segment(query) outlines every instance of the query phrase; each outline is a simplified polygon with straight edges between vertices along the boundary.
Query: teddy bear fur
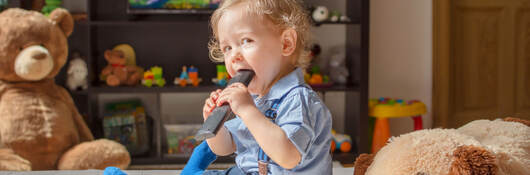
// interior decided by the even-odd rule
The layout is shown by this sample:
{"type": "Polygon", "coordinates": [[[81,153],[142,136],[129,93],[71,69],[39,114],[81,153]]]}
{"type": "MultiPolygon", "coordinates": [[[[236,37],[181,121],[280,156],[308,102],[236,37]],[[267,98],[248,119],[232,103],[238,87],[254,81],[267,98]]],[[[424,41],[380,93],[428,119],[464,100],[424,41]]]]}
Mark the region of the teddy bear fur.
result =
{"type": "Polygon", "coordinates": [[[54,78],[66,62],[68,49],[67,38],[73,31],[73,19],[69,12],[60,8],[55,10],[47,17],[37,12],[14,8],[3,11],[0,15],[0,170],[40,170],[63,169],[101,169],[108,166],[115,166],[126,169],[130,162],[130,156],[125,147],[116,142],[104,139],[95,141],[83,118],[78,112],[70,95],[64,88],[55,84],[54,78]]]}
{"type": "Polygon", "coordinates": [[[105,50],[104,56],[108,63],[108,65],[103,69],[101,74],[103,78],[109,86],[130,85],[134,85],[138,84],[140,79],[142,78],[140,73],[138,67],[131,65],[126,65],[126,61],[127,61],[123,52],[119,50],[105,50]]]}
{"type": "Polygon", "coordinates": [[[469,123],[457,129],[427,129],[413,132],[392,138],[387,145],[374,155],[372,154],[363,154],[356,159],[354,175],[394,174],[431,175],[472,175],[476,174],[507,175],[525,175],[530,174],[530,126],[524,124],[526,120],[508,118],[504,120],[477,120],[469,123]]]}

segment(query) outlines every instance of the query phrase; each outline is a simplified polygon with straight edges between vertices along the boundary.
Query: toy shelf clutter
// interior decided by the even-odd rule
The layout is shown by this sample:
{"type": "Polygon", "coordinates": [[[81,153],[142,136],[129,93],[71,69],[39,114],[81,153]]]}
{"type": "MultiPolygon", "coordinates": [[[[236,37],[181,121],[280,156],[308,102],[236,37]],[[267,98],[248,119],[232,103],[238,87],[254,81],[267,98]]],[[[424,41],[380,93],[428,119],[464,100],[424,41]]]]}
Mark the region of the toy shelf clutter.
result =
{"type": "MultiPolygon", "coordinates": [[[[70,93],[79,111],[96,138],[104,138],[104,103],[139,97],[145,108],[145,114],[153,119],[153,127],[149,152],[144,156],[132,156],[131,165],[160,164],[185,164],[188,157],[168,153],[173,144],[167,142],[169,133],[169,139],[177,138],[163,126],[169,125],[194,122],[195,115],[187,115],[191,109],[183,112],[179,118],[166,111],[180,110],[180,106],[171,106],[180,96],[195,97],[215,90],[226,81],[222,68],[218,70],[215,64],[209,59],[208,42],[211,36],[209,21],[212,10],[196,10],[192,9],[176,11],[164,9],[154,9],[150,8],[140,9],[131,8],[129,2],[141,2],[125,0],[82,0],[81,3],[85,3],[85,21],[75,21],[74,31],[68,41],[69,59],[76,50],[86,62],[88,69],[88,87],[83,90],[71,90],[70,93]],[[136,65],[144,69],[135,73],[140,75],[136,85],[120,84],[114,87],[106,85],[106,81],[100,81],[100,74],[109,64],[105,58],[105,51],[122,50],[125,59],[133,52],[124,43],[134,48],[136,65]],[[180,81],[184,65],[189,76],[182,76],[186,81],[180,81]],[[195,77],[199,83],[197,87],[193,86],[195,77]],[[198,75],[194,74],[194,68],[198,68],[198,75]],[[211,78],[218,78],[214,83],[211,78]],[[174,81],[177,77],[178,85],[174,81]]],[[[331,10],[336,10],[352,20],[350,22],[334,23],[324,21],[318,28],[324,34],[344,39],[343,43],[345,59],[344,64],[349,72],[346,83],[329,87],[317,87],[313,89],[325,95],[341,94],[343,107],[338,107],[342,121],[338,123],[337,132],[351,136],[351,151],[344,153],[337,150],[333,159],[352,164],[358,154],[369,152],[368,129],[368,104],[363,102],[368,101],[369,7],[369,0],[336,0],[332,1],[304,0],[307,6],[326,6],[331,10]],[[337,32],[327,32],[337,28],[342,28],[337,32]]],[[[66,84],[66,71],[62,71],[57,77],[57,84],[62,85],[66,84]]],[[[216,162],[234,162],[232,157],[220,157],[216,162]]],[[[30,3],[19,3],[21,8],[30,9],[30,3]]],[[[192,105],[203,106],[192,99],[192,102],[185,101],[182,103],[197,103],[192,105]]],[[[166,0],[154,0],[149,2],[161,2],[166,0]]],[[[343,143],[343,138],[337,142],[343,143]]]]}
{"type": "Polygon", "coordinates": [[[369,116],[376,118],[373,135],[372,147],[371,149],[372,153],[378,152],[387,142],[390,137],[390,128],[388,118],[412,117],[414,124],[414,130],[419,130],[423,129],[421,115],[426,113],[426,108],[425,104],[417,100],[413,100],[406,102],[401,99],[381,98],[379,99],[370,99],[369,104],[369,116]]]}

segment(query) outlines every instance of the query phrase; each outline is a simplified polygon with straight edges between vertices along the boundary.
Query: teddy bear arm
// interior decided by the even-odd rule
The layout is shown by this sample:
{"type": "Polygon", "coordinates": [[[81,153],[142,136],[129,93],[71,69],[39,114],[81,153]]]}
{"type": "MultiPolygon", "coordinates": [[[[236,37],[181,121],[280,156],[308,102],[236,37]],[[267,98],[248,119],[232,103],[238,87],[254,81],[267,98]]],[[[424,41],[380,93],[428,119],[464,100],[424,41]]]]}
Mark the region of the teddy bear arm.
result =
{"type": "Polygon", "coordinates": [[[73,101],[73,100],[69,94],[64,88],[60,88],[60,92],[63,99],[65,100],[72,111],[73,115],[72,113],[73,120],[77,128],[80,138],[80,142],[94,140],[94,138],[90,130],[86,124],[83,118],[79,113],[73,101]]]}
{"type": "Polygon", "coordinates": [[[108,65],[110,66],[107,66],[103,69],[101,74],[104,76],[106,76],[112,73],[112,66],[108,65]]]}
{"type": "Polygon", "coordinates": [[[93,140],[95,141],[84,142],[78,145],[77,145],[65,152],[59,160],[57,168],[60,170],[92,169],[104,169],[107,167],[112,166],[117,167],[121,169],[126,169],[131,162],[130,155],[125,147],[119,143],[111,140],[105,139],[93,140]]]}
{"type": "Polygon", "coordinates": [[[355,161],[354,166],[354,175],[364,175],[366,172],[369,166],[372,164],[374,156],[373,154],[360,154],[355,161]]]}
{"type": "Polygon", "coordinates": [[[15,153],[12,149],[6,148],[0,148],[0,170],[17,171],[30,171],[31,169],[31,163],[27,160],[21,157],[15,153]]]}

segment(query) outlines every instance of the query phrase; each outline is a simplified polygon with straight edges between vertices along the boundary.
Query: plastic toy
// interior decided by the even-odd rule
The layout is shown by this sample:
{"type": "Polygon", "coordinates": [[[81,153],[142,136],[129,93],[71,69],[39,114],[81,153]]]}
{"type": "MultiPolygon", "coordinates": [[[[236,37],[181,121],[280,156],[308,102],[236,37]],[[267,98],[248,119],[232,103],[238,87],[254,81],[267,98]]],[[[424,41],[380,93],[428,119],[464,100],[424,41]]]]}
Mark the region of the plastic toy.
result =
{"type": "Polygon", "coordinates": [[[165,79],[163,77],[163,70],[161,67],[155,66],[149,70],[144,72],[144,76],[141,84],[147,87],[151,87],[152,85],[156,85],[160,87],[163,87],[166,83],[165,79]]]}
{"type": "Polygon", "coordinates": [[[87,89],[88,85],[87,81],[88,73],[88,68],[86,62],[81,58],[79,53],[75,52],[74,54],[73,52],[73,59],[70,61],[69,66],[67,72],[67,78],[66,83],[67,87],[71,90],[77,90],[80,86],[83,90],[87,89]]]}
{"type": "Polygon", "coordinates": [[[120,170],[122,169],[115,167],[108,167],[106,168],[105,169],[103,173],[103,175],[127,175],[127,174],[120,170]]]}
{"type": "Polygon", "coordinates": [[[230,77],[226,70],[226,69],[225,65],[218,65],[216,66],[217,70],[217,78],[213,78],[212,81],[214,83],[217,85],[222,86],[226,86],[230,77]]]}
{"type": "Polygon", "coordinates": [[[337,131],[332,130],[333,139],[332,140],[331,146],[331,150],[333,153],[336,149],[341,151],[342,152],[348,152],[351,150],[352,146],[352,141],[350,136],[345,134],[339,134],[335,132],[337,131]]]}
{"type": "Polygon", "coordinates": [[[329,82],[329,77],[326,75],[322,75],[318,66],[314,65],[315,66],[312,66],[310,73],[309,78],[306,82],[312,86],[330,86],[331,84],[330,80],[329,82]]]}
{"type": "Polygon", "coordinates": [[[45,0],[45,5],[42,9],[41,11],[45,16],[49,16],[49,15],[54,9],[59,8],[62,3],[62,0],[45,0]]]}
{"type": "Polygon", "coordinates": [[[202,80],[202,79],[198,77],[198,69],[193,66],[190,66],[188,69],[186,66],[182,66],[182,71],[179,78],[175,78],[174,83],[175,85],[179,85],[182,87],[184,87],[189,84],[194,85],[192,86],[197,87],[202,80]]]}
{"type": "Polygon", "coordinates": [[[407,117],[412,116],[414,123],[414,130],[422,130],[422,122],[421,115],[426,113],[426,108],[425,104],[417,100],[413,100],[406,102],[401,99],[381,98],[379,99],[371,99],[369,102],[369,116],[375,117],[376,121],[374,129],[372,144],[372,153],[375,153],[387,143],[387,141],[390,137],[388,118],[407,117]]]}

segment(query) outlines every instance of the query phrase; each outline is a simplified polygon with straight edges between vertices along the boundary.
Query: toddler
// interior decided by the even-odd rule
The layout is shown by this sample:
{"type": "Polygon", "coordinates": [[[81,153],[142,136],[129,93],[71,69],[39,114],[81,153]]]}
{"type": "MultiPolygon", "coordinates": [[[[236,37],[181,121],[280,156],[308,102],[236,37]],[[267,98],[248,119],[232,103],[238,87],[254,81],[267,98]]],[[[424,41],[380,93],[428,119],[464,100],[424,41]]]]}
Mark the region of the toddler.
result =
{"type": "Polygon", "coordinates": [[[228,73],[233,77],[240,70],[249,69],[254,71],[255,75],[248,87],[240,83],[235,83],[222,90],[216,90],[206,99],[203,110],[204,121],[215,108],[225,103],[229,104],[232,110],[237,117],[224,123],[215,137],[205,140],[213,153],[222,156],[236,154],[236,166],[224,171],[205,171],[208,174],[331,174],[331,157],[330,153],[331,133],[331,114],[320,98],[304,81],[303,70],[309,62],[308,49],[310,34],[310,20],[300,0],[225,0],[213,14],[211,18],[211,25],[213,32],[213,38],[209,45],[210,55],[215,61],[224,62],[228,73]]]}

